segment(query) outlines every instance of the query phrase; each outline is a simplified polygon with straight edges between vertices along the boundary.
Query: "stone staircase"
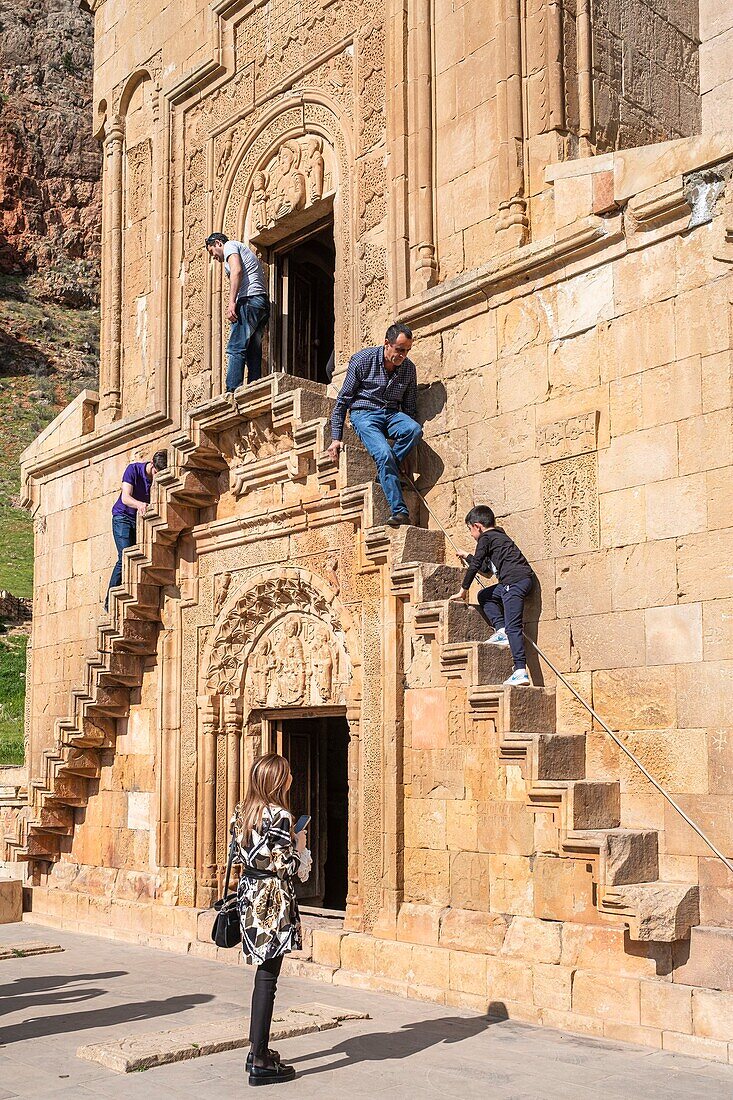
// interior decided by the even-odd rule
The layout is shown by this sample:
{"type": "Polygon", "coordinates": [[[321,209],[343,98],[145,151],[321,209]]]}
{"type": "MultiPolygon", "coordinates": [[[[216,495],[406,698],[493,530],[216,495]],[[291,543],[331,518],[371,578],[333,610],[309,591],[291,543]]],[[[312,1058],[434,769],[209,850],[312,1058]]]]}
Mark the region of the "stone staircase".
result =
{"type": "MultiPolygon", "coordinates": [[[[15,831],[6,838],[6,859],[29,861],[34,882],[60,857],[63,840],[74,834],[75,810],[88,804],[91,782],[100,775],[102,752],[115,746],[117,720],[128,715],[131,692],[142,684],[146,659],[157,653],[162,589],[175,583],[176,544],[220,498],[220,474],[229,468],[218,443],[222,433],[260,415],[272,416],[273,429],[286,427],[293,438],[279,476],[297,473],[308,458],[326,491],[338,489],[342,515],[361,519],[366,557],[390,567],[393,593],[414,605],[414,632],[437,642],[442,675],[463,683],[475,714],[494,714],[502,733],[501,761],[520,767],[527,782],[527,805],[536,814],[537,864],[543,874],[555,875],[562,891],[577,864],[592,865],[592,898],[581,899],[567,919],[585,919],[592,905],[592,919],[627,923],[633,939],[666,942],[687,938],[698,919],[698,887],[659,881],[657,832],[619,828],[620,784],[586,776],[586,737],[556,731],[554,692],[543,688],[506,688],[500,685],[512,669],[509,652],[486,643],[491,630],[476,610],[448,599],[458,588],[462,570],[447,565],[444,534],[412,526],[394,532],[384,526],[386,507],[381,493],[372,491],[373,467],[356,442],[346,448],[339,473],[324,457],[330,404],[320,386],[284,375],[274,375],[229,397],[219,397],[189,412],[184,432],[172,444],[173,466],[159,478],[157,499],[144,518],[141,543],[124,554],[122,586],[111,593],[111,615],[98,626],[95,652],[86,663],[83,686],[71,693],[69,716],[56,720],[54,747],[43,752],[43,775],[30,783],[28,805],[18,812],[15,831]]],[[[249,478],[268,477],[274,463],[255,463],[247,467],[249,478]]]]}
{"type": "MultiPolygon", "coordinates": [[[[535,814],[536,865],[545,873],[557,874],[563,862],[576,861],[592,865],[592,903],[601,917],[624,921],[633,940],[664,942],[689,939],[691,928],[699,923],[699,888],[695,885],[659,881],[659,837],[656,831],[620,828],[620,782],[594,779],[586,774],[586,735],[556,731],[555,692],[540,687],[516,688],[502,686],[512,667],[510,651],[488,644],[491,629],[476,609],[448,598],[459,589],[463,570],[445,565],[446,549],[443,533],[410,528],[395,548],[392,566],[393,590],[414,603],[414,631],[439,643],[441,673],[447,678],[460,680],[467,689],[469,702],[476,713],[496,714],[498,728],[503,731],[500,746],[502,762],[519,765],[527,782],[527,805],[535,814]]],[[[580,918],[588,900],[572,896],[572,875],[557,875],[560,889],[568,888],[568,919],[580,918]]]]}

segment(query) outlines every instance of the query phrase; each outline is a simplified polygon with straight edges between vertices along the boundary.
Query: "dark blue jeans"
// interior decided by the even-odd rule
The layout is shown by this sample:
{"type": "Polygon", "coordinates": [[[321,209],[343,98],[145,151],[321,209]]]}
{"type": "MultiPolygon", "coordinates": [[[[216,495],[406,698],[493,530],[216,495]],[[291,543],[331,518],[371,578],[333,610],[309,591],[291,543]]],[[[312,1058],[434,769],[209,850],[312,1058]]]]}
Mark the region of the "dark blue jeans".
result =
{"type": "Polygon", "coordinates": [[[482,613],[496,631],[502,628],[506,630],[515,669],[527,668],[523,632],[523,619],[524,603],[534,584],[534,578],[528,578],[506,585],[499,583],[481,590],[478,595],[479,606],[482,613]]]}
{"type": "Polygon", "coordinates": [[[366,449],[375,461],[380,482],[392,514],[407,514],[408,510],[400,487],[399,464],[419,441],[422,436],[422,427],[409,416],[399,411],[375,410],[359,410],[350,414],[351,425],[366,449]],[[393,439],[393,446],[389,445],[388,439],[393,439]]]}
{"type": "Polygon", "coordinates": [[[108,610],[109,594],[110,589],[121,584],[122,576],[122,558],[123,550],[136,544],[136,520],[124,515],[112,515],[112,528],[114,541],[118,552],[118,557],[110,578],[105,603],[105,610],[108,610]]]}
{"type": "Polygon", "coordinates": [[[226,350],[228,365],[226,380],[226,390],[230,393],[243,384],[246,365],[248,383],[261,378],[262,350],[263,335],[269,319],[270,307],[269,299],[262,294],[238,299],[236,306],[237,321],[232,324],[230,335],[226,350]]]}

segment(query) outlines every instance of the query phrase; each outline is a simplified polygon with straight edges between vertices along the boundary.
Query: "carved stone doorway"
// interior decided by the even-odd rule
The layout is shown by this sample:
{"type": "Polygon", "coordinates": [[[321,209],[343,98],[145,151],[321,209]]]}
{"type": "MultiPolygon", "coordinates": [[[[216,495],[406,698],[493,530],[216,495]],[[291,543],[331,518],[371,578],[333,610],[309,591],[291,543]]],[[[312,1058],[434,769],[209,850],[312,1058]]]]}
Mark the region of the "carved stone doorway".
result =
{"type": "Polygon", "coordinates": [[[298,883],[296,892],[302,906],[345,912],[348,887],[348,756],[349,736],[347,719],[341,716],[315,716],[280,720],[272,722],[273,748],[289,760],[293,774],[290,803],[295,819],[305,812],[312,817],[307,836],[314,862],[311,873],[305,884],[298,883]]]}
{"type": "Polygon", "coordinates": [[[334,304],[335,249],[332,214],[327,221],[309,229],[273,248],[269,258],[274,279],[274,323],[271,327],[275,369],[325,384],[333,372],[334,332],[335,321],[334,304]]]}

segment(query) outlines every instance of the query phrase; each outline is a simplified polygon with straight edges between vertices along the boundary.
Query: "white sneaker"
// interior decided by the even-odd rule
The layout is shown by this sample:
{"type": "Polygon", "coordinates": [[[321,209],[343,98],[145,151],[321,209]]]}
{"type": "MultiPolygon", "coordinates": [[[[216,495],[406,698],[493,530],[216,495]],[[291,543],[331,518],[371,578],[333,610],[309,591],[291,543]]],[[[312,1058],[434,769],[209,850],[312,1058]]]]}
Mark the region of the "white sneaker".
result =
{"type": "Polygon", "coordinates": [[[509,678],[504,681],[504,686],[530,686],[530,680],[526,668],[516,669],[509,678]]]}
{"type": "Polygon", "coordinates": [[[500,628],[488,639],[488,643],[502,647],[509,647],[509,642],[504,628],[500,628]]]}

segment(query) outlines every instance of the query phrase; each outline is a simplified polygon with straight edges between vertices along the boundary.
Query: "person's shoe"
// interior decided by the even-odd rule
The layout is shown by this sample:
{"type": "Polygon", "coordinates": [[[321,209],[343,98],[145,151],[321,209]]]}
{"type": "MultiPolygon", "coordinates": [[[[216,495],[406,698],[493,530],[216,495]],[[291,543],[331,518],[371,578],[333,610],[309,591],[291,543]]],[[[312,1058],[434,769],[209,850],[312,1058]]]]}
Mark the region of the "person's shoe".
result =
{"type": "Polygon", "coordinates": [[[248,1079],[249,1085],[256,1086],[287,1082],[293,1080],[296,1075],[295,1067],[277,1061],[271,1066],[260,1067],[253,1065],[250,1070],[248,1079]]]}
{"type": "Polygon", "coordinates": [[[502,647],[509,647],[509,642],[504,628],[500,628],[488,639],[488,643],[494,645],[502,647]]]}
{"type": "Polygon", "coordinates": [[[404,525],[410,525],[410,519],[407,512],[400,512],[391,515],[386,521],[388,525],[395,528],[404,525]]]}
{"type": "Polygon", "coordinates": [[[504,681],[504,686],[508,686],[512,687],[517,686],[530,686],[530,680],[526,668],[522,668],[520,669],[515,669],[511,676],[504,681]]]}
{"type": "MultiPolygon", "coordinates": [[[[280,1062],[280,1056],[279,1052],[273,1049],[268,1049],[268,1057],[275,1062],[280,1062]]],[[[247,1053],[246,1062],[246,1068],[248,1071],[252,1068],[253,1062],[253,1056],[251,1050],[247,1053]]]]}

